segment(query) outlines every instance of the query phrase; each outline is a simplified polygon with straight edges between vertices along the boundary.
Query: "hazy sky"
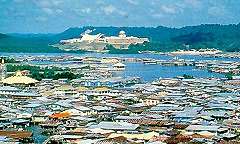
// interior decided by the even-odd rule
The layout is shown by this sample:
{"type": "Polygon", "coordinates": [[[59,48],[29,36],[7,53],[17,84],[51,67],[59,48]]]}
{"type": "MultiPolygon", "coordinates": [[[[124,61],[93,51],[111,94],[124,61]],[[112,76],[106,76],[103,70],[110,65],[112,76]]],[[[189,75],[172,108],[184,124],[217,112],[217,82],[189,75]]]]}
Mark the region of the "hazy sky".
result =
{"type": "Polygon", "coordinates": [[[204,23],[218,23],[223,24],[236,23],[240,23],[240,0],[0,0],[0,32],[5,33],[51,33],[60,32],[70,27],[76,27],[92,25],[93,26],[158,26],[160,25],[174,27],[179,27],[189,25],[196,25],[204,23]]]}

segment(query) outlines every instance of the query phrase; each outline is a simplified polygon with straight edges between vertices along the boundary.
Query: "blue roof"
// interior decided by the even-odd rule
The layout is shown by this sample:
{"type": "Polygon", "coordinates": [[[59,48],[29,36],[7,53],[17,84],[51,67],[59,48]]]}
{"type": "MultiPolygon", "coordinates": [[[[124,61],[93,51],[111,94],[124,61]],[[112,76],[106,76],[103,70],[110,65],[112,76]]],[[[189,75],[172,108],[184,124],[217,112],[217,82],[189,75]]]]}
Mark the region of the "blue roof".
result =
{"type": "Polygon", "coordinates": [[[5,136],[0,136],[0,142],[3,142],[8,140],[9,139],[5,136]]]}

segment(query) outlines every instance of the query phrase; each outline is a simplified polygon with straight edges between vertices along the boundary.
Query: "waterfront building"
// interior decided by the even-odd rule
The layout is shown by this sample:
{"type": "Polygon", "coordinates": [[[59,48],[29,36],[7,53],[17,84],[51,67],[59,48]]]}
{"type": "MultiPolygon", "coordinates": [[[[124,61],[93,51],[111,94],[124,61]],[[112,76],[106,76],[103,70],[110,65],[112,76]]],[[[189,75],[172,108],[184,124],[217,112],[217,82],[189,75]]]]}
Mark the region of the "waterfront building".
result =
{"type": "Polygon", "coordinates": [[[21,92],[22,90],[18,88],[10,86],[4,86],[0,87],[0,95],[10,95],[21,92]]]}
{"type": "Polygon", "coordinates": [[[98,124],[96,125],[93,125],[89,127],[90,129],[99,128],[107,130],[123,131],[124,130],[129,131],[137,129],[139,126],[138,124],[134,124],[125,122],[113,122],[103,121],[98,124]]]}
{"type": "MultiPolygon", "coordinates": [[[[25,130],[33,131],[34,143],[52,142],[81,143],[145,143],[193,143],[197,141],[212,142],[216,142],[227,141],[224,143],[239,142],[238,137],[240,122],[239,91],[240,83],[239,79],[231,80],[220,78],[188,78],[181,76],[174,78],[159,78],[154,81],[143,81],[141,84],[138,78],[115,77],[115,72],[106,69],[112,68],[113,64],[125,62],[124,64],[129,63],[124,58],[111,61],[107,60],[103,62],[100,58],[93,57],[88,59],[87,63],[92,63],[84,69],[80,66],[78,67],[71,64],[65,64],[64,67],[70,67],[72,72],[80,73],[85,75],[76,79],[62,79],[54,80],[51,78],[38,81],[32,85],[24,82],[20,78],[18,83],[6,84],[12,86],[0,86],[0,129],[7,131],[16,131],[21,132],[25,130]],[[104,77],[104,72],[109,72],[108,76],[104,77]]],[[[199,63],[204,65],[203,69],[209,66],[211,62],[211,66],[219,64],[223,69],[227,68],[236,69],[237,63],[228,67],[231,63],[230,62],[207,61],[199,61],[199,63]]],[[[9,134],[0,134],[0,143],[7,141],[21,141],[18,137],[14,137],[9,134]]],[[[71,59],[71,56],[56,57],[47,58],[48,59],[58,63],[64,59],[71,59]]],[[[42,62],[45,57],[31,57],[32,60],[38,59],[42,62]]],[[[143,59],[140,58],[132,63],[144,63],[143,59]]],[[[171,64],[164,66],[164,68],[175,65],[171,61],[165,60],[171,64]]],[[[156,61],[155,65],[150,65],[152,67],[162,64],[156,61]]],[[[61,66],[61,64],[50,64],[53,66],[61,66]]],[[[196,66],[192,66],[194,70],[198,70],[196,66]]],[[[148,64],[143,66],[148,68],[148,64]]]]}
{"type": "Polygon", "coordinates": [[[22,143],[31,143],[33,142],[32,139],[31,140],[33,134],[31,133],[33,132],[23,131],[11,130],[13,131],[7,130],[8,131],[4,130],[0,130],[0,134],[1,138],[0,142],[2,143],[6,143],[4,142],[8,143],[10,142],[11,144],[11,140],[8,139],[13,139],[17,140],[14,142],[13,140],[12,143],[24,142],[22,143]]]}

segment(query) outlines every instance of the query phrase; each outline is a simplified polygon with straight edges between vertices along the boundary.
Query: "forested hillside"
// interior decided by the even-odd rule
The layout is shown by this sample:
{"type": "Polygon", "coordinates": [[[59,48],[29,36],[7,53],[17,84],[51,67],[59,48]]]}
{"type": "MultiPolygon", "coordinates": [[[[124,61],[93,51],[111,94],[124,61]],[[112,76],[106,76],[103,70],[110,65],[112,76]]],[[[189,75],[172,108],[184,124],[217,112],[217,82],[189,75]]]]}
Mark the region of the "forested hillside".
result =
{"type": "MultiPolygon", "coordinates": [[[[63,32],[58,34],[28,34],[30,35],[22,34],[0,34],[0,51],[3,52],[62,52],[59,50],[49,45],[60,42],[58,41],[65,39],[79,37],[81,33],[82,33],[88,29],[94,30],[92,34],[102,33],[107,36],[118,35],[120,30],[124,30],[128,36],[148,37],[150,39],[150,43],[146,43],[143,45],[132,45],[128,51],[121,51],[124,53],[134,53],[140,50],[168,51],[179,49],[186,49],[213,48],[217,48],[224,51],[240,51],[240,24],[223,25],[215,24],[204,24],[206,25],[193,26],[189,26],[181,28],[171,28],[159,26],[160,27],[96,27],[92,27],[70,28],[63,32]]],[[[112,50],[111,46],[108,48],[112,50]]]]}

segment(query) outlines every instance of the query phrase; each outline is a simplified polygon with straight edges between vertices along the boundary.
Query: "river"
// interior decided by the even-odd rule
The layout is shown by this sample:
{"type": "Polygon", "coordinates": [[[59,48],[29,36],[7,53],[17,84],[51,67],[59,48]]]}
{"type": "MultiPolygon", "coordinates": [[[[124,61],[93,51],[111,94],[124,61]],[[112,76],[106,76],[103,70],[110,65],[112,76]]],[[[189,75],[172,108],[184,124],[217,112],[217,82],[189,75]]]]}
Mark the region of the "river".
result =
{"type": "MultiPolygon", "coordinates": [[[[223,78],[224,76],[225,75],[209,72],[204,69],[197,69],[193,66],[171,66],[153,65],[149,65],[138,62],[133,62],[135,63],[125,63],[126,67],[125,71],[120,72],[116,73],[116,76],[127,77],[133,77],[131,76],[139,77],[145,82],[149,82],[159,78],[172,78],[178,76],[183,76],[184,74],[191,75],[198,78],[202,77],[203,78],[212,77],[223,78]]],[[[20,56],[74,56],[83,57],[87,56],[96,57],[112,57],[133,58],[150,58],[160,60],[171,60],[176,57],[168,55],[152,54],[112,54],[90,53],[83,54],[67,53],[0,53],[0,55],[5,56],[13,56],[11,57],[20,56]]],[[[181,55],[177,57],[179,58],[177,59],[193,60],[197,61],[204,60],[211,60],[228,61],[239,62],[240,60],[239,58],[225,58],[205,57],[201,56],[185,55],[181,55]]],[[[72,62],[68,61],[62,62],[42,61],[35,61],[34,64],[51,64],[55,63],[68,64],[72,62]]]]}

